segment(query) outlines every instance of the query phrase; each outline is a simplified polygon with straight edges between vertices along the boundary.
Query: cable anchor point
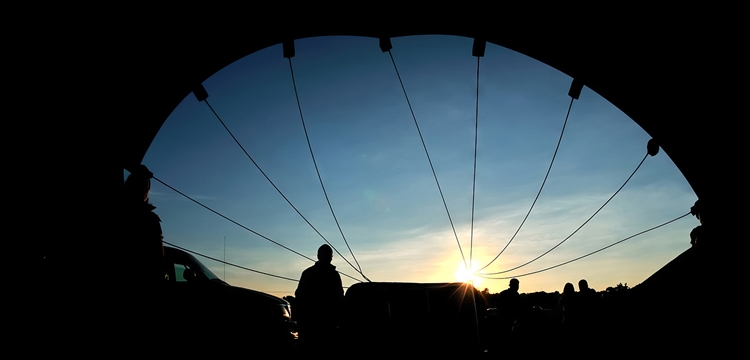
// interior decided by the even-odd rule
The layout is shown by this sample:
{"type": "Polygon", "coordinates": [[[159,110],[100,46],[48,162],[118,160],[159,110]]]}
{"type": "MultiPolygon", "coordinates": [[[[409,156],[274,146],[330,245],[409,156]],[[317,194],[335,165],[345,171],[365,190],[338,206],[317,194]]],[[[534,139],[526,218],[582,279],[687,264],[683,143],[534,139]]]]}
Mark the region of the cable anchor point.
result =
{"type": "Polygon", "coordinates": [[[390,51],[393,47],[391,41],[389,37],[382,37],[384,38],[379,38],[379,46],[382,52],[386,52],[390,51]]]}
{"type": "Polygon", "coordinates": [[[290,40],[288,41],[284,41],[282,45],[283,45],[283,56],[284,58],[288,58],[290,59],[295,56],[295,53],[294,40],[290,40]]]}
{"type": "Polygon", "coordinates": [[[584,85],[582,81],[578,79],[574,78],[571,84],[568,95],[572,98],[576,100],[578,100],[581,92],[584,85]]]}
{"type": "Polygon", "coordinates": [[[193,90],[193,92],[196,98],[199,102],[202,102],[207,99],[209,95],[208,95],[207,91],[203,85],[202,84],[198,84],[193,90]]]}
{"type": "Polygon", "coordinates": [[[485,53],[486,45],[486,41],[482,39],[476,38],[475,38],[473,43],[472,52],[472,56],[479,57],[484,57],[485,53]]]}
{"type": "Polygon", "coordinates": [[[659,144],[654,139],[650,139],[647,144],[647,149],[648,155],[653,156],[657,155],[659,151],[659,144]]]}

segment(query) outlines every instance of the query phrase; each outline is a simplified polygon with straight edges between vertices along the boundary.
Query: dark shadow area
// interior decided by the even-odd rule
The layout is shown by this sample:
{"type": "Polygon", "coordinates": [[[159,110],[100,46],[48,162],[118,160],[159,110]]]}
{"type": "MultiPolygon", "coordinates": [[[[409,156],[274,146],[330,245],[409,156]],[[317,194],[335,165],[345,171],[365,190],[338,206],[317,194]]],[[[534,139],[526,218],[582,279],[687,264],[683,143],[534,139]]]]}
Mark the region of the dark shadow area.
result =
{"type": "Polygon", "coordinates": [[[481,293],[472,286],[461,283],[422,284],[418,283],[358,283],[350,287],[346,293],[345,320],[341,327],[342,342],[354,353],[365,350],[367,354],[398,357],[408,355],[475,355],[481,352],[483,338],[479,332],[484,322],[484,314],[487,308],[485,300],[481,293]]]}
{"type": "MultiPolygon", "coordinates": [[[[217,311],[232,302],[226,298],[193,300],[181,294],[179,311],[168,310],[178,299],[127,281],[133,266],[118,257],[126,238],[120,230],[123,169],[137,167],[165,119],[194,88],[223,67],[255,51],[292,39],[328,35],[355,35],[375,38],[427,34],[442,34],[481,38],[535,58],[582,82],[624,112],[653,137],[680,170],[706,208],[697,245],[683,253],[632,290],[606,298],[602,318],[610,319],[593,338],[573,343],[549,343],[531,334],[514,348],[503,347],[500,351],[549,351],[559,355],[579,345],[618,352],[622,347],[658,355],[683,355],[709,349],[718,357],[739,347],[733,303],[720,295],[740,291],[742,231],[738,208],[739,175],[746,162],[736,150],[744,133],[737,115],[744,113],[736,83],[745,68],[739,22],[729,18],[734,9],[723,9],[720,17],[706,10],[683,16],[622,16],[621,23],[608,14],[546,20],[535,14],[513,14],[531,33],[491,13],[474,18],[473,25],[463,25],[453,9],[436,11],[438,15],[391,17],[374,25],[354,20],[353,13],[311,18],[305,11],[278,7],[265,14],[284,14],[281,29],[269,27],[259,14],[238,22],[224,21],[226,28],[202,26],[194,19],[121,13],[123,21],[82,17],[79,10],[22,15],[21,24],[50,31],[26,32],[11,39],[9,73],[20,82],[13,95],[22,100],[14,105],[25,112],[9,132],[15,135],[11,162],[23,163],[16,171],[26,184],[16,193],[28,195],[10,220],[32,230],[21,253],[30,255],[28,276],[32,286],[17,300],[30,316],[18,322],[18,337],[37,340],[41,353],[107,356],[124,353],[153,354],[195,353],[195,349],[223,351],[227,345],[216,332],[203,329],[227,314],[179,316],[209,307],[217,311]],[[184,323],[191,318],[200,319],[200,327],[184,323]],[[695,25],[719,22],[718,26],[695,25]]],[[[457,299],[433,304],[451,320],[437,323],[425,317],[426,289],[403,289],[404,295],[392,296],[389,289],[377,290],[377,284],[363,284],[369,290],[350,289],[352,301],[373,310],[348,309],[357,322],[349,323],[348,343],[359,346],[357,354],[381,350],[380,344],[407,344],[404,334],[413,332],[434,351],[473,343],[477,333],[468,330],[468,315],[457,299]],[[353,341],[358,330],[378,341],[353,341]],[[409,313],[382,320],[392,300],[391,314],[409,313]],[[453,338],[456,328],[466,329],[453,338]]],[[[528,323],[546,323],[549,316],[544,310],[530,314],[528,323]]],[[[437,299],[452,299],[453,291],[435,290],[437,299]]],[[[544,327],[527,326],[533,334],[544,327]]],[[[232,326],[239,328],[246,323],[238,319],[232,326]]]]}

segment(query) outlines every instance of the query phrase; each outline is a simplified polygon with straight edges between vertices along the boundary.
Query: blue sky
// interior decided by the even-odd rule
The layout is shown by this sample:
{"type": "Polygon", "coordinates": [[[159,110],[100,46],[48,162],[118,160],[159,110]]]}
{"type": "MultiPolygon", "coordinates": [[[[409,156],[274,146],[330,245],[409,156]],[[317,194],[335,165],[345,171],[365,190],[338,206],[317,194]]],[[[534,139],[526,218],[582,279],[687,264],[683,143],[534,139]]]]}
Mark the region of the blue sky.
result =
{"type": "MultiPolygon", "coordinates": [[[[414,123],[388,54],[380,52],[377,39],[349,37],[297,39],[293,64],[302,110],[319,169],[340,224],[366,275],[374,281],[454,282],[461,257],[414,123]]],[[[551,159],[568,108],[571,77],[533,59],[490,43],[481,61],[474,245],[474,259],[483,267],[510,239],[534,199],[551,159]]],[[[206,106],[190,94],[169,116],[143,160],[158,178],[250,228],[313,258],[323,240],[302,220],[255,168],[206,106]]],[[[530,260],[561,241],[591,215],[618,188],[644,156],[649,135],[608,101],[584,86],[580,99],[574,102],[562,144],[544,190],[524,227],[502,256],[487,271],[502,271],[530,260]]],[[[263,170],[321,233],[352,261],[329,211],[312,162],[298,112],[287,59],[283,58],[280,44],[239,59],[204,82],[212,106],[263,170]]],[[[467,259],[469,255],[477,59],[471,55],[472,39],[442,36],[392,38],[395,58],[443,190],[467,259]]],[[[509,275],[541,269],[576,257],[686,213],[697,197],[665,152],[649,158],[621,193],[576,235],[547,256],[509,275]]],[[[296,279],[311,262],[253,235],[154,182],[150,198],[163,222],[164,240],[222,259],[226,237],[226,261],[296,279]]],[[[603,289],[621,282],[634,286],[690,246],[688,234],[698,221],[687,218],[574,263],[540,274],[519,278],[522,292],[562,290],[563,284],[585,278],[593,288],[603,289]]],[[[226,267],[227,282],[281,296],[293,293],[297,284],[226,267]]],[[[507,280],[484,280],[478,287],[497,292],[507,287],[507,280]]],[[[202,259],[217,275],[224,276],[224,265],[202,259]]],[[[341,258],[332,261],[342,272],[357,275],[341,258]]]]}

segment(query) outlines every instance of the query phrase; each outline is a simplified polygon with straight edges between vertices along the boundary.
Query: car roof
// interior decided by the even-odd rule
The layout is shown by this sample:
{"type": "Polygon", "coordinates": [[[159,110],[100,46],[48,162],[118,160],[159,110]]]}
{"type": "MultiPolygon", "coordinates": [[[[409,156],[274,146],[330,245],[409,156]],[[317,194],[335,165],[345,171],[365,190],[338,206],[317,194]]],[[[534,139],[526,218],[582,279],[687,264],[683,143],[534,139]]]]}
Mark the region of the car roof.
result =
{"type": "MultiPolygon", "coordinates": [[[[165,245],[164,247],[165,257],[172,258],[182,258],[186,259],[202,264],[199,260],[189,253],[185,251],[165,245]]],[[[285,300],[276,296],[259,291],[233,285],[227,283],[227,285],[244,292],[249,294],[253,294],[260,297],[264,297],[277,302],[282,303],[288,304],[289,303],[285,300]]]]}

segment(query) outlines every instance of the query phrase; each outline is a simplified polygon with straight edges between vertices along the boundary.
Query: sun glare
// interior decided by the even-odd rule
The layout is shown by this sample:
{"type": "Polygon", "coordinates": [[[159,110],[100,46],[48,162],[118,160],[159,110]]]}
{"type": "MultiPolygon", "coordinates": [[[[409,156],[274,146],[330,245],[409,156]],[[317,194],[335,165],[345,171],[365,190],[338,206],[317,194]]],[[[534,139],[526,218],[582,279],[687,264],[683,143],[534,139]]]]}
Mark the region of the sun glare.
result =
{"type": "Polygon", "coordinates": [[[459,263],[458,268],[454,275],[457,281],[462,282],[468,283],[472,283],[476,287],[480,285],[483,279],[474,274],[479,270],[479,264],[473,260],[469,269],[467,270],[463,262],[459,263]]]}

